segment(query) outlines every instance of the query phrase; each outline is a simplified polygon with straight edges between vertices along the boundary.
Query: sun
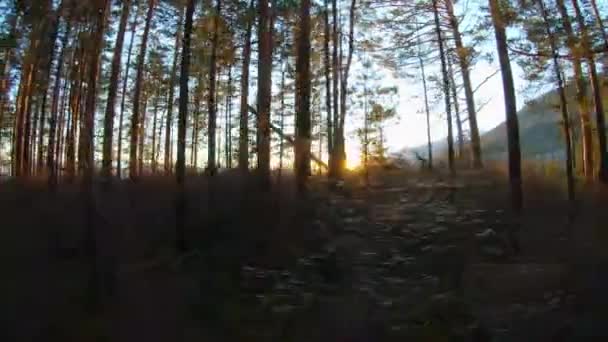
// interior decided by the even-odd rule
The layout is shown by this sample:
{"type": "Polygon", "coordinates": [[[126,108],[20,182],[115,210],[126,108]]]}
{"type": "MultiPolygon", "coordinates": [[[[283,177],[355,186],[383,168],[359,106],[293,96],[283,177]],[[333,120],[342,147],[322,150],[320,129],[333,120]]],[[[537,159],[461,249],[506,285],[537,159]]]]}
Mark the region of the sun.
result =
{"type": "Polygon", "coordinates": [[[346,164],[346,168],[351,171],[360,168],[361,164],[361,159],[360,154],[356,151],[348,151],[351,153],[347,153],[346,164]]]}

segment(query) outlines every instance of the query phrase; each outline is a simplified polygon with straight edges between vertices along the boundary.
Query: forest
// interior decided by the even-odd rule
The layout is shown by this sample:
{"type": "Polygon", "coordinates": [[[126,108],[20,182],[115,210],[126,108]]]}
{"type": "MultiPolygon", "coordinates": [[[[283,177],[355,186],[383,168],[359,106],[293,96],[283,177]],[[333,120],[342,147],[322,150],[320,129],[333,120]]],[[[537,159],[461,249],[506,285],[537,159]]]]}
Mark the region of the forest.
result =
{"type": "Polygon", "coordinates": [[[0,0],[0,341],[26,341],[587,341],[608,339],[608,233],[608,156],[606,123],[608,95],[608,1],[595,0],[0,0]]]}

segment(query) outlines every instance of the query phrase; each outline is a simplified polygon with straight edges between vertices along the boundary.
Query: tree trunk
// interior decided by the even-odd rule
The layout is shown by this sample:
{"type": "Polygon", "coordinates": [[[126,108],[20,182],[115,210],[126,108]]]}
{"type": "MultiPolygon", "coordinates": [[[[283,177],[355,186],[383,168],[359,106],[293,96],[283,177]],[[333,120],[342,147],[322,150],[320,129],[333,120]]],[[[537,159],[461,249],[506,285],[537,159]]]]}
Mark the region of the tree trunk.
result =
{"type": "Polygon", "coordinates": [[[248,12],[247,24],[245,33],[243,50],[242,54],[243,56],[241,76],[241,86],[239,134],[239,168],[243,171],[247,172],[249,169],[249,146],[248,142],[249,138],[249,130],[248,123],[249,117],[248,102],[249,72],[251,53],[251,44],[252,26],[253,18],[254,0],[251,0],[248,12]]]}
{"type": "Polygon", "coordinates": [[[429,170],[432,170],[433,166],[433,161],[432,144],[430,122],[430,110],[429,106],[428,93],[425,70],[424,59],[422,58],[421,45],[419,33],[419,26],[416,20],[416,26],[418,53],[418,58],[419,66],[421,71],[421,75],[423,87],[425,109],[426,119],[427,147],[427,151],[428,165],[429,170]]]}
{"type": "Polygon", "coordinates": [[[82,186],[82,193],[85,204],[85,216],[86,220],[85,225],[85,250],[89,265],[89,270],[87,300],[87,306],[90,312],[95,313],[100,312],[100,277],[98,265],[98,258],[96,232],[96,217],[93,193],[94,155],[94,133],[95,115],[97,92],[97,83],[100,60],[102,51],[107,12],[111,4],[111,0],[98,0],[96,3],[98,7],[97,15],[94,28],[92,32],[92,45],[90,55],[87,93],[86,104],[84,115],[84,129],[80,136],[83,141],[84,162],[82,186]]]}
{"type": "MultiPolygon", "coordinates": [[[[60,170],[64,167],[65,163],[64,155],[65,149],[66,131],[66,127],[68,127],[68,123],[66,123],[66,103],[69,102],[68,97],[69,93],[68,88],[69,81],[68,83],[67,78],[64,82],[61,98],[60,110],[59,125],[57,135],[57,141],[55,151],[55,163],[53,168],[53,172],[58,176],[60,170]]],[[[68,120],[70,119],[68,116],[68,120]]]]}
{"type": "Polygon", "coordinates": [[[228,74],[228,78],[227,91],[225,105],[225,150],[226,168],[231,168],[231,161],[232,157],[231,150],[231,107],[232,97],[231,99],[232,91],[232,67],[233,66],[229,65],[228,74]]]}
{"type": "Polygon", "coordinates": [[[599,153],[599,158],[598,177],[601,182],[608,183],[608,157],[606,149],[606,133],[605,116],[602,97],[602,92],[596,66],[594,55],[592,51],[591,41],[584,17],[577,0],[571,0],[581,32],[582,45],[586,58],[591,77],[591,81],[594,98],[596,117],[596,126],[598,139],[599,153]]]}
{"type": "MultiPolygon", "coordinates": [[[[37,173],[41,174],[44,168],[43,157],[43,145],[44,131],[46,118],[47,96],[49,86],[56,46],[56,41],[58,34],[62,4],[60,4],[52,23],[52,32],[49,39],[48,56],[48,63],[46,67],[46,73],[42,91],[42,97],[43,95],[38,135],[37,160],[37,173]]],[[[61,63],[60,59],[57,63],[61,63]]]]}
{"type": "Polygon", "coordinates": [[[130,31],[131,35],[127,56],[126,67],[123,81],[122,90],[122,95],[119,119],[118,137],[117,148],[117,176],[120,180],[122,176],[122,158],[123,128],[123,123],[125,108],[125,104],[127,93],[127,85],[131,63],[132,50],[137,26],[137,19],[143,7],[140,3],[136,16],[133,20],[130,31]]]}
{"type": "Polygon", "coordinates": [[[178,60],[179,52],[181,44],[181,39],[183,24],[184,10],[180,8],[180,16],[177,24],[178,28],[176,34],[175,46],[169,86],[169,95],[167,103],[167,113],[165,131],[164,169],[165,173],[169,175],[172,171],[172,156],[171,158],[172,142],[173,111],[174,103],[174,91],[177,74],[178,60]]]}
{"type": "Polygon", "coordinates": [[[326,100],[325,107],[326,105],[327,119],[327,143],[328,159],[331,154],[333,148],[332,107],[331,71],[330,50],[329,46],[331,39],[330,33],[329,10],[328,0],[324,0],[324,40],[323,44],[324,54],[324,65],[326,100]]]}
{"type": "Polygon", "coordinates": [[[272,38],[273,30],[270,9],[268,0],[259,0],[259,14],[258,37],[259,54],[258,63],[258,102],[257,131],[258,143],[257,147],[258,157],[258,170],[262,188],[269,188],[270,184],[270,115],[271,93],[272,79],[271,81],[272,65],[272,38]]]}
{"type": "Polygon", "coordinates": [[[452,0],[447,0],[446,3],[448,15],[453,33],[459,65],[461,70],[469,120],[469,126],[471,138],[471,149],[473,161],[473,168],[482,168],[482,155],[479,131],[477,121],[477,117],[473,91],[471,82],[469,65],[470,59],[469,51],[463,44],[458,21],[454,13],[452,0]]]}
{"type": "MultiPolygon", "coordinates": [[[[146,128],[147,111],[148,99],[148,95],[146,91],[143,91],[143,100],[142,98],[143,107],[141,111],[141,116],[139,120],[138,133],[138,144],[137,167],[138,170],[137,173],[138,176],[142,175],[144,163],[144,148],[146,128]]],[[[145,79],[143,82],[145,83],[145,79]]]]}
{"type": "MultiPolygon", "coordinates": [[[[285,84],[285,76],[287,67],[286,54],[286,47],[285,40],[283,40],[282,52],[281,57],[281,65],[280,102],[280,127],[281,131],[284,131],[285,125],[285,93],[286,89],[285,84]]],[[[280,139],[279,146],[279,166],[278,175],[279,181],[282,177],[283,166],[284,154],[284,139],[280,139]]]]}
{"type": "Polygon", "coordinates": [[[339,74],[340,62],[338,58],[338,49],[339,45],[338,26],[337,0],[332,0],[332,14],[333,28],[332,33],[333,39],[332,62],[333,90],[333,139],[331,153],[329,157],[329,164],[330,168],[328,174],[330,178],[339,179],[341,176],[339,161],[336,157],[336,147],[338,139],[339,115],[338,100],[339,102],[339,88],[338,84],[339,80],[339,74]]]}
{"type": "Polygon", "coordinates": [[[152,174],[155,174],[157,170],[156,157],[156,145],[157,141],[156,136],[157,121],[158,117],[158,111],[160,95],[160,86],[159,90],[155,99],[155,103],[153,111],[152,134],[152,142],[151,149],[152,147],[151,156],[151,166],[152,174]]]}
{"type": "Polygon", "coordinates": [[[507,44],[506,27],[501,11],[498,0],[489,0],[490,7],[500,65],[503,84],[507,131],[507,136],[509,163],[509,179],[510,183],[512,208],[517,213],[521,212],[523,195],[522,190],[521,167],[521,159],[519,129],[517,114],[516,99],[514,85],[507,44]]]}
{"type": "Polygon", "coordinates": [[[433,4],[435,28],[438,42],[441,65],[441,69],[443,82],[443,91],[445,103],[446,117],[448,129],[448,135],[447,139],[448,147],[448,159],[449,169],[451,174],[455,173],[454,160],[453,138],[452,127],[452,120],[450,100],[450,85],[446,61],[446,56],[444,46],[444,41],[440,24],[437,0],[433,0],[433,4]]]}
{"type": "Polygon", "coordinates": [[[116,43],[114,48],[108,90],[108,94],[104,122],[102,160],[102,177],[106,178],[106,182],[110,180],[112,167],[112,152],[114,128],[115,109],[115,105],[121,65],[121,58],[123,49],[125,33],[130,10],[130,0],[122,0],[122,11],[118,31],[116,38],[116,43]]]}
{"type": "Polygon", "coordinates": [[[583,74],[580,50],[577,44],[577,39],[572,26],[568,12],[563,0],[555,0],[561,15],[564,30],[567,35],[567,43],[571,53],[576,87],[576,97],[579,109],[579,114],[581,122],[582,143],[583,149],[583,168],[585,176],[589,181],[593,178],[593,153],[592,132],[590,108],[587,96],[587,85],[583,74]]]}
{"type": "Polygon", "coordinates": [[[457,132],[458,152],[458,157],[462,159],[464,156],[464,139],[462,126],[462,122],[460,116],[460,112],[459,103],[458,99],[457,86],[455,82],[454,71],[452,65],[452,58],[448,52],[446,57],[448,65],[448,71],[450,86],[451,93],[455,116],[457,132]]]}
{"type": "Polygon", "coordinates": [[[213,176],[217,172],[216,159],[216,129],[217,123],[216,110],[216,59],[219,36],[219,20],[221,13],[221,0],[216,0],[216,9],[214,14],[212,43],[209,70],[209,78],[208,107],[208,155],[207,174],[213,176]]]}
{"type": "MultiPolygon", "coordinates": [[[[58,57],[51,103],[51,110],[49,128],[49,135],[48,139],[46,165],[48,174],[48,185],[51,190],[55,190],[57,182],[57,171],[55,157],[60,155],[56,153],[56,141],[60,136],[60,132],[57,132],[57,120],[59,99],[61,84],[61,77],[63,69],[64,59],[66,49],[71,30],[71,15],[66,22],[66,30],[61,41],[61,50],[58,57]]],[[[65,82],[67,85],[67,80],[65,82]]]]}
{"type": "Polygon", "coordinates": [[[186,205],[185,188],[184,184],[185,176],[185,166],[186,128],[188,109],[188,87],[190,59],[190,47],[193,22],[194,6],[195,0],[188,0],[187,4],[184,27],[184,34],[181,59],[179,105],[178,122],[178,141],[176,171],[177,192],[176,201],[176,248],[179,252],[183,252],[187,249],[184,230],[186,205]]]}
{"type": "Polygon", "coordinates": [[[539,6],[543,17],[545,29],[550,43],[552,54],[552,60],[557,82],[557,87],[560,100],[561,114],[561,118],[563,122],[564,137],[565,139],[564,143],[566,151],[566,169],[567,179],[568,199],[571,205],[571,210],[575,199],[575,186],[573,173],[572,156],[572,151],[571,147],[572,141],[570,133],[570,121],[567,104],[567,100],[561,68],[558,58],[558,48],[555,36],[551,29],[549,21],[549,15],[543,0],[537,0],[539,6]]]}
{"type": "Polygon", "coordinates": [[[310,35],[310,0],[301,0],[300,9],[299,25],[296,31],[297,35],[296,78],[296,95],[297,99],[296,118],[295,170],[296,176],[297,189],[300,194],[306,193],[307,187],[307,180],[310,168],[311,136],[311,124],[310,101],[311,92],[310,71],[310,52],[311,48],[310,35]]]}
{"type": "Polygon", "coordinates": [[[133,181],[137,176],[137,164],[138,159],[137,152],[138,132],[138,128],[140,125],[140,101],[142,89],[145,58],[146,56],[147,44],[151,23],[156,3],[156,0],[149,0],[144,30],[138,59],[135,84],[133,100],[133,108],[131,124],[130,150],[129,171],[129,176],[133,181]]]}

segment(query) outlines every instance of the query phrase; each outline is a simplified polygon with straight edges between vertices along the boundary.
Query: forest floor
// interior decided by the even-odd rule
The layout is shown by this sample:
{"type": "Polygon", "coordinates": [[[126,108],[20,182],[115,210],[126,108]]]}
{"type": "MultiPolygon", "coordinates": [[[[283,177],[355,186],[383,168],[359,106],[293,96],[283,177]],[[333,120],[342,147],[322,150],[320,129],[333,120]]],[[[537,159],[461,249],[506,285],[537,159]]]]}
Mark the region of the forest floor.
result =
{"type": "Polygon", "coordinates": [[[190,250],[185,256],[173,253],[174,225],[172,180],[151,177],[136,184],[116,183],[109,191],[96,190],[96,226],[100,266],[105,293],[102,312],[93,317],[83,313],[87,266],[82,250],[84,208],[76,187],[67,185],[53,195],[37,184],[0,183],[0,215],[3,227],[0,240],[0,341],[472,341],[575,341],[608,338],[608,241],[605,191],[581,191],[574,222],[568,223],[568,209],[559,190],[532,180],[526,183],[526,209],[520,217],[509,213],[505,182],[494,175],[469,171],[452,178],[444,175],[383,170],[373,175],[367,187],[354,175],[339,190],[329,192],[322,178],[313,178],[309,197],[299,200],[291,190],[289,176],[270,193],[259,192],[251,182],[229,172],[218,176],[210,189],[204,178],[192,177],[188,184],[187,234],[190,250]],[[512,231],[520,242],[519,252],[512,247],[512,231]]]}

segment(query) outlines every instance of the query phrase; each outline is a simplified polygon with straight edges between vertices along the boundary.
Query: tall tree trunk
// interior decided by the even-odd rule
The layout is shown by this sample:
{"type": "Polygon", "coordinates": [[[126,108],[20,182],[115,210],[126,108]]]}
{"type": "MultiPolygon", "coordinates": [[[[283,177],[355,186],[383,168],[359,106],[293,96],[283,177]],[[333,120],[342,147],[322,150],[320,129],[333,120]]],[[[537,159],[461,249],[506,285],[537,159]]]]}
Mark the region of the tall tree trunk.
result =
{"type": "Polygon", "coordinates": [[[335,141],[333,145],[335,167],[337,172],[338,178],[342,178],[346,163],[344,128],[347,108],[346,103],[348,92],[348,78],[354,50],[354,26],[356,6],[356,0],[352,0],[349,12],[349,22],[348,45],[347,60],[343,69],[340,69],[340,84],[341,88],[340,93],[340,114],[338,122],[335,122],[336,128],[335,133],[335,141]]]}
{"type": "Polygon", "coordinates": [[[178,28],[176,34],[176,39],[174,45],[175,46],[171,73],[169,84],[169,94],[167,104],[167,113],[165,131],[164,169],[166,174],[170,174],[172,170],[172,162],[171,151],[173,147],[171,142],[172,138],[173,115],[174,99],[174,92],[177,75],[178,60],[181,43],[181,39],[183,24],[184,10],[180,8],[180,16],[177,24],[178,28]]]}
{"type": "Polygon", "coordinates": [[[606,133],[605,116],[602,97],[602,88],[601,88],[591,44],[592,44],[584,17],[577,0],[571,0],[573,6],[575,10],[577,22],[581,31],[582,47],[586,56],[589,72],[590,70],[591,81],[594,98],[597,135],[598,136],[599,156],[598,179],[604,183],[608,183],[608,155],[606,149],[606,133]]]}
{"type": "Polygon", "coordinates": [[[115,105],[121,65],[121,58],[123,49],[125,33],[130,10],[130,4],[131,0],[123,0],[122,5],[122,11],[118,31],[116,38],[116,43],[114,48],[108,90],[108,94],[104,122],[103,139],[102,162],[102,176],[108,181],[110,180],[112,167],[112,152],[114,128],[115,110],[115,105]]]}
{"type": "Polygon", "coordinates": [[[420,36],[419,33],[420,28],[417,20],[416,22],[417,44],[418,49],[417,54],[421,75],[423,88],[426,119],[427,146],[428,169],[432,170],[433,166],[433,161],[432,144],[430,122],[430,110],[429,105],[427,84],[426,77],[424,60],[422,56],[420,36]]]}
{"type": "Polygon", "coordinates": [[[471,138],[471,149],[473,161],[473,168],[482,168],[482,156],[480,138],[477,120],[477,116],[475,104],[474,95],[470,78],[470,67],[469,65],[471,57],[468,48],[465,47],[462,41],[462,36],[459,28],[459,24],[454,12],[452,0],[447,0],[446,3],[447,11],[453,33],[454,40],[456,47],[457,56],[462,75],[468,114],[469,120],[469,126],[471,138]]]}
{"type": "Polygon", "coordinates": [[[521,212],[523,201],[521,170],[521,159],[519,129],[517,114],[516,99],[513,78],[507,46],[506,25],[498,0],[489,0],[490,7],[500,65],[503,84],[507,131],[507,136],[509,163],[509,179],[510,183],[512,208],[517,213],[521,212]]]}
{"type": "Polygon", "coordinates": [[[271,81],[272,65],[272,40],[273,30],[270,9],[268,0],[259,0],[259,10],[258,41],[259,50],[258,67],[258,103],[257,128],[258,144],[257,148],[258,154],[258,170],[262,187],[267,189],[270,185],[270,115],[271,93],[272,79],[271,81]]]}
{"type": "Polygon", "coordinates": [[[67,181],[72,182],[76,174],[76,140],[80,118],[80,99],[82,91],[82,75],[84,70],[85,62],[84,64],[85,56],[83,49],[78,49],[77,53],[74,59],[75,62],[72,71],[72,78],[73,80],[70,89],[70,106],[71,120],[67,135],[66,150],[66,167],[67,181]]]}
{"type": "Polygon", "coordinates": [[[462,159],[464,156],[464,139],[462,126],[462,122],[460,116],[459,100],[458,99],[457,86],[455,82],[454,71],[452,65],[452,56],[448,53],[446,57],[448,65],[448,72],[450,85],[450,89],[451,93],[455,116],[456,125],[457,131],[458,153],[458,157],[462,159]]]}
{"type": "Polygon", "coordinates": [[[33,51],[29,51],[29,56],[26,57],[26,62],[22,74],[20,88],[21,86],[19,101],[17,108],[16,119],[16,144],[15,142],[16,149],[15,153],[16,165],[16,173],[17,177],[26,176],[28,168],[27,163],[27,143],[29,142],[29,138],[26,133],[28,122],[28,114],[31,110],[31,99],[32,89],[35,82],[34,62],[30,60],[35,58],[33,51]]]}
{"type": "Polygon", "coordinates": [[[443,91],[445,103],[446,116],[448,131],[447,144],[448,142],[448,161],[450,173],[455,173],[454,160],[453,138],[452,125],[452,120],[450,100],[450,85],[446,60],[446,55],[444,47],[444,42],[439,19],[439,13],[437,0],[433,0],[434,20],[436,33],[438,42],[443,84],[443,91]]]}
{"type": "MultiPolygon", "coordinates": [[[[53,171],[57,177],[65,165],[65,158],[64,158],[66,134],[66,127],[69,127],[69,123],[70,122],[66,123],[66,103],[69,102],[68,99],[69,92],[68,91],[68,86],[69,82],[65,79],[62,92],[60,108],[59,125],[56,138],[57,142],[55,145],[55,162],[53,167],[53,171]]],[[[70,117],[67,118],[70,120],[70,117]]]]}
{"type": "Polygon", "coordinates": [[[207,171],[208,175],[213,176],[217,172],[216,159],[216,132],[217,120],[216,113],[217,109],[216,104],[216,59],[219,36],[219,20],[221,13],[221,0],[216,0],[216,8],[213,23],[213,31],[210,62],[209,69],[209,78],[208,107],[208,158],[207,171]]]}
{"type": "Polygon", "coordinates": [[[333,39],[332,62],[333,92],[333,139],[331,153],[329,157],[329,170],[328,174],[330,178],[336,179],[340,177],[340,168],[339,161],[336,157],[336,153],[335,149],[337,144],[339,123],[339,110],[338,106],[339,102],[339,73],[341,61],[338,58],[339,39],[338,30],[337,0],[332,0],[332,16],[333,26],[332,33],[333,39]]]}
{"type": "Polygon", "coordinates": [[[228,65],[228,80],[226,93],[225,110],[225,150],[226,168],[231,168],[231,132],[231,104],[232,100],[231,96],[232,88],[232,65],[228,65]]]}
{"type": "MultiPolygon", "coordinates": [[[[43,145],[44,131],[46,119],[46,113],[49,83],[52,70],[52,66],[55,55],[56,41],[58,34],[61,12],[63,6],[60,4],[58,8],[51,24],[51,31],[48,49],[48,62],[46,68],[46,73],[43,86],[42,87],[42,97],[43,95],[41,110],[40,121],[38,131],[37,163],[37,173],[40,174],[44,168],[43,157],[43,145]]],[[[62,63],[59,59],[57,63],[62,63]]]]}
{"type": "Polygon", "coordinates": [[[36,158],[35,160],[36,152],[37,132],[39,120],[41,115],[42,110],[42,106],[41,104],[42,100],[41,96],[36,97],[35,106],[33,110],[32,124],[31,129],[27,130],[29,131],[30,140],[28,144],[28,153],[30,169],[29,168],[28,173],[33,175],[36,168],[36,158]]]}
{"type": "Polygon", "coordinates": [[[575,198],[575,186],[573,173],[572,152],[572,141],[570,133],[570,121],[567,104],[567,99],[562,76],[562,72],[558,57],[558,48],[555,36],[551,28],[549,21],[549,14],[544,4],[544,0],[536,0],[539,6],[542,14],[545,28],[549,40],[552,53],[552,59],[557,85],[558,92],[560,100],[561,116],[563,123],[564,137],[565,139],[564,144],[566,152],[566,171],[567,179],[568,199],[571,204],[571,209],[575,198]]]}
{"type": "Polygon", "coordinates": [[[577,45],[577,39],[573,29],[567,9],[563,0],[555,0],[561,15],[563,27],[567,35],[567,43],[571,53],[576,87],[576,97],[579,109],[579,114],[581,122],[581,126],[583,154],[583,168],[585,176],[589,181],[593,178],[593,168],[594,164],[593,157],[592,129],[590,108],[587,96],[587,85],[583,74],[580,49],[577,45]]]}
{"type": "Polygon", "coordinates": [[[137,25],[137,18],[144,7],[140,4],[138,8],[137,14],[132,23],[130,32],[131,36],[127,56],[126,67],[122,87],[122,95],[119,119],[118,137],[117,148],[117,176],[120,180],[122,176],[122,158],[123,128],[123,122],[125,109],[125,105],[127,94],[127,85],[128,81],[131,62],[132,51],[137,25]]]}
{"type": "Polygon", "coordinates": [[[251,41],[253,17],[254,0],[251,0],[248,12],[246,28],[244,40],[243,52],[242,53],[243,57],[241,73],[240,105],[239,140],[239,168],[243,171],[249,171],[249,121],[248,95],[249,79],[249,72],[251,53],[251,41]]]}
{"type": "Polygon", "coordinates": [[[155,101],[153,112],[152,133],[152,142],[151,149],[152,147],[151,156],[151,166],[152,174],[155,174],[157,170],[156,157],[156,142],[157,144],[156,136],[156,132],[158,115],[158,111],[160,95],[160,86],[159,90],[156,96],[155,101]]]}
{"type": "Polygon", "coordinates": [[[311,124],[310,101],[311,92],[310,69],[310,52],[311,48],[310,37],[311,32],[310,21],[310,0],[301,0],[300,9],[299,25],[296,30],[297,36],[296,83],[296,96],[298,105],[296,111],[296,133],[295,156],[295,166],[297,189],[300,194],[306,193],[307,187],[307,179],[309,175],[310,167],[311,139],[311,124]]]}
{"type": "Polygon", "coordinates": [[[85,249],[89,265],[89,270],[87,300],[87,304],[89,311],[95,313],[99,312],[100,306],[100,277],[98,265],[98,254],[97,249],[95,207],[93,195],[94,153],[94,133],[95,115],[97,92],[97,83],[100,59],[102,51],[107,12],[111,6],[111,0],[97,0],[96,6],[98,10],[92,35],[92,44],[89,62],[89,72],[87,80],[88,86],[84,116],[83,120],[85,124],[81,137],[83,141],[84,162],[82,186],[82,192],[86,210],[85,215],[86,218],[85,249]]]}
{"type": "MultiPolygon", "coordinates": [[[[143,93],[143,97],[142,101],[143,107],[140,114],[141,114],[139,121],[138,132],[138,143],[137,166],[138,170],[137,172],[138,176],[142,175],[144,163],[144,146],[145,140],[147,112],[148,100],[148,93],[144,89],[143,93]]],[[[145,83],[145,79],[143,82],[145,83]]]]}
{"type": "MultiPolygon", "coordinates": [[[[56,162],[55,157],[60,155],[56,153],[56,140],[59,140],[61,130],[57,131],[57,120],[59,99],[61,84],[61,77],[63,70],[64,58],[68,40],[71,32],[71,15],[66,22],[66,30],[61,40],[61,49],[57,61],[57,65],[55,73],[55,78],[51,103],[51,109],[49,127],[49,135],[48,139],[46,165],[48,174],[48,185],[51,190],[55,190],[57,182],[57,169],[55,165],[56,162]]],[[[64,89],[64,96],[65,94],[65,87],[64,89]]],[[[65,83],[68,83],[66,79],[65,83]]]]}
{"type": "Polygon", "coordinates": [[[176,248],[179,252],[183,252],[187,249],[184,230],[186,205],[185,188],[184,184],[185,178],[185,159],[186,137],[186,128],[188,109],[188,86],[189,76],[191,36],[193,23],[194,6],[195,0],[188,0],[186,10],[184,29],[184,34],[181,59],[179,105],[178,122],[178,141],[176,171],[177,192],[176,201],[176,248]]]}
{"type": "MultiPolygon", "coordinates": [[[[280,130],[284,132],[285,126],[285,93],[286,89],[285,84],[285,76],[287,67],[286,54],[286,45],[284,39],[283,42],[281,57],[281,67],[280,100],[280,130]]],[[[281,138],[279,144],[279,166],[278,175],[279,181],[282,177],[283,166],[284,156],[284,139],[281,138]]]]}
{"type": "Polygon", "coordinates": [[[331,154],[333,148],[332,107],[331,68],[330,53],[330,49],[329,47],[331,39],[329,17],[329,9],[328,0],[324,0],[324,40],[323,44],[324,54],[324,63],[325,85],[326,112],[327,120],[327,143],[328,159],[331,154]]]}
{"type": "Polygon", "coordinates": [[[152,19],[156,3],[156,0],[149,0],[144,30],[141,43],[137,66],[135,85],[133,99],[133,108],[131,124],[130,150],[129,171],[129,176],[133,181],[137,175],[138,155],[137,157],[138,128],[140,125],[140,100],[142,91],[144,67],[147,48],[147,43],[152,19]]]}

